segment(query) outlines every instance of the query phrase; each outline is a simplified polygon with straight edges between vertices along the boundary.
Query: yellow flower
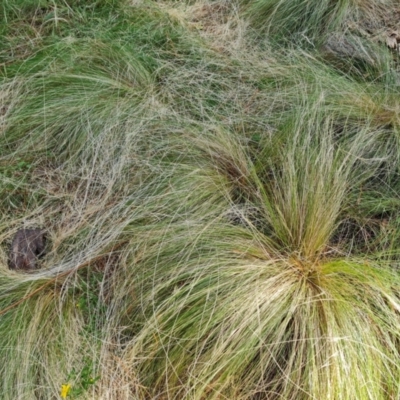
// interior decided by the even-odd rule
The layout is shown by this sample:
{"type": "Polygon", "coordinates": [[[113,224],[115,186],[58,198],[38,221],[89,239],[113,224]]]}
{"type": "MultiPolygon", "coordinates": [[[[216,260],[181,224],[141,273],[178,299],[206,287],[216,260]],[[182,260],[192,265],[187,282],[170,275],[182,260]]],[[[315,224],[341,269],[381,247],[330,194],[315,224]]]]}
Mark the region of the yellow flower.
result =
{"type": "Polygon", "coordinates": [[[62,384],[61,389],[61,397],[62,399],[66,399],[71,388],[71,385],[69,384],[62,384]]]}

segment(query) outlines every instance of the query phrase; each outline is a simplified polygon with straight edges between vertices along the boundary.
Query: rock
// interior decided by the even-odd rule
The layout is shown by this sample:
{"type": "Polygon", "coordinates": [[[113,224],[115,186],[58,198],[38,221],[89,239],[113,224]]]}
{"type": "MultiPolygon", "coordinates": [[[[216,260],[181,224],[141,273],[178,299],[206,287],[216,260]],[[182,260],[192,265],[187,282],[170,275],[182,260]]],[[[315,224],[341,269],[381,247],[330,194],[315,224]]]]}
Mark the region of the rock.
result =
{"type": "Polygon", "coordinates": [[[21,229],[16,233],[11,246],[9,258],[9,269],[34,270],[37,268],[37,262],[39,257],[44,256],[46,239],[45,231],[39,228],[32,229],[21,229]]]}

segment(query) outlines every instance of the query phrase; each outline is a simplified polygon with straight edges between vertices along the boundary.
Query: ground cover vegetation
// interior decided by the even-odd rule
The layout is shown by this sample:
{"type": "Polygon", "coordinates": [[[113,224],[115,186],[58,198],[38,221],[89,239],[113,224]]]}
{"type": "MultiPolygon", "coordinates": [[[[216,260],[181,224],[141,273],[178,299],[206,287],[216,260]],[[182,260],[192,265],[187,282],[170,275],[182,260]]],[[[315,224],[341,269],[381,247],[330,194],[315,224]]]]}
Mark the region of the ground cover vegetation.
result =
{"type": "Polygon", "coordinates": [[[286,0],[145,1],[121,0],[2,0],[0,7],[0,383],[1,399],[269,399],[384,400],[400,398],[400,174],[400,77],[398,48],[400,8],[395,0],[290,1],[286,0]],[[29,273],[8,268],[9,249],[13,237],[20,227],[47,229],[46,253],[37,270],[29,273]]]}

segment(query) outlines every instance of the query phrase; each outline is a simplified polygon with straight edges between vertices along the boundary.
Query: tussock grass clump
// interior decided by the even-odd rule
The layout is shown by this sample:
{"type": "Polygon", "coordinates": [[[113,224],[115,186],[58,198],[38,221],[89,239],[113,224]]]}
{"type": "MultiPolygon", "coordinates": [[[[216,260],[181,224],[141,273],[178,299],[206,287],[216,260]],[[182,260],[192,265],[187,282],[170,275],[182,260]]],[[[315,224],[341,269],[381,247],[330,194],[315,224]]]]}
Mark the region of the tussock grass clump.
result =
{"type": "Polygon", "coordinates": [[[112,118],[120,125],[126,123],[131,108],[136,108],[136,112],[140,113],[140,105],[144,91],[151,92],[151,76],[141,61],[131,53],[126,52],[122,46],[111,47],[108,43],[94,40],[79,40],[72,45],[68,43],[59,44],[55,50],[58,54],[57,58],[44,58],[43,63],[54,63],[56,67],[63,69],[63,73],[46,71],[35,74],[27,79],[16,79],[11,83],[17,92],[22,93],[19,97],[20,101],[13,103],[8,111],[8,127],[4,140],[5,151],[9,152],[18,147],[23,154],[23,147],[33,150],[51,152],[56,146],[58,159],[65,151],[65,157],[78,156],[86,141],[91,139],[103,130],[106,121],[110,124],[112,118]],[[61,120],[58,116],[61,112],[65,116],[61,120]],[[61,66],[57,60],[59,56],[62,61],[61,66]]]}
{"type": "Polygon", "coordinates": [[[2,393],[4,398],[26,398],[30,396],[34,398],[55,397],[57,393],[51,382],[61,380],[71,366],[80,361],[76,359],[82,339],[77,335],[84,322],[74,310],[75,306],[71,300],[65,302],[59,301],[66,295],[62,282],[49,279],[29,279],[20,277],[15,273],[9,273],[7,277],[3,272],[0,284],[3,290],[3,295],[1,299],[2,309],[2,337],[0,346],[2,355],[7,362],[3,363],[1,370],[2,393]],[[21,383],[16,386],[15,382],[21,383]]]}
{"type": "Polygon", "coordinates": [[[355,1],[351,0],[331,1],[315,1],[257,0],[253,1],[241,0],[243,12],[248,17],[255,29],[257,41],[266,35],[272,43],[291,48],[295,46],[307,47],[310,51],[317,49],[316,54],[335,67],[362,80],[375,81],[385,79],[393,69],[398,69],[398,62],[397,51],[390,51],[388,47],[397,48],[396,41],[400,9],[397,2],[392,0],[382,1],[355,1]]]}
{"type": "Polygon", "coordinates": [[[265,30],[274,35],[278,35],[283,40],[291,40],[295,36],[303,36],[303,38],[317,39],[340,26],[343,22],[346,16],[348,11],[353,4],[352,0],[342,0],[336,2],[329,0],[309,2],[301,0],[297,1],[275,0],[258,0],[254,1],[244,0],[243,2],[247,8],[247,12],[255,24],[263,30],[265,30]]]}
{"type": "Polygon", "coordinates": [[[319,2],[298,0],[294,1],[278,0],[241,0],[244,10],[258,30],[269,33],[282,42],[299,42],[304,44],[309,42],[323,43],[333,33],[353,34],[359,37],[367,38],[372,42],[382,41],[385,36],[384,31],[398,28],[396,20],[399,12],[398,4],[395,0],[371,1],[344,0],[338,1],[325,0],[319,2]]]}
{"type": "MultiPolygon", "coordinates": [[[[227,178],[223,185],[213,178],[214,190],[224,196],[217,202],[204,195],[205,186],[198,186],[199,195],[212,211],[207,216],[202,209],[187,208],[188,199],[196,196],[196,189],[190,182],[183,193],[181,210],[168,226],[151,234],[154,245],[146,249],[137,265],[141,292],[137,307],[145,312],[143,326],[129,347],[129,354],[145,385],[154,388],[152,396],[162,393],[171,398],[347,398],[356,397],[384,399],[397,393],[397,377],[398,303],[398,278],[392,263],[375,260],[372,254],[366,258],[344,256],[344,250],[333,239],[357,188],[374,175],[373,160],[361,163],[374,139],[368,145],[366,133],[337,142],[329,123],[312,114],[295,117],[265,142],[258,158],[254,160],[226,133],[224,147],[220,146],[221,136],[200,140],[203,163],[227,178]],[[374,361],[379,354],[379,367],[374,361]],[[390,328],[385,321],[394,323],[390,328]]],[[[191,181],[203,175],[204,165],[201,171],[193,169],[191,181]]]]}
{"type": "MultiPolygon", "coordinates": [[[[141,301],[147,308],[149,317],[131,349],[132,359],[145,383],[154,388],[153,396],[160,392],[172,398],[224,398],[347,398],[355,396],[384,399],[399,393],[395,377],[398,373],[397,323],[390,327],[385,322],[399,319],[389,301],[397,298],[389,286],[398,279],[378,266],[345,262],[307,265],[298,261],[272,259],[261,246],[247,242],[248,254],[244,252],[245,237],[228,251],[226,242],[238,237],[238,233],[212,226],[213,231],[225,239],[214,243],[220,248],[211,253],[218,262],[211,263],[209,259],[202,260],[197,255],[202,251],[196,246],[179,255],[187,260],[183,267],[178,259],[170,275],[165,273],[164,253],[159,251],[160,263],[155,266],[152,291],[141,301]],[[193,254],[192,263],[188,262],[189,252],[193,254]]],[[[210,254],[210,244],[196,243],[210,254]]],[[[165,249],[169,260],[172,251],[165,249]]]]}
{"type": "MultiPolygon", "coordinates": [[[[62,387],[67,398],[130,399],[392,399],[399,398],[399,220],[399,114],[397,74],[385,60],[363,70],[354,59],[354,71],[303,49],[277,49],[268,41],[258,42],[238,4],[226,1],[180,2],[73,1],[20,1],[2,5],[0,56],[0,358],[7,361],[0,369],[0,391],[5,399],[59,399],[62,387]],[[9,246],[17,229],[39,227],[47,230],[48,244],[39,269],[28,274],[7,269],[9,246]]],[[[293,26],[309,38],[334,27],[333,17],[344,16],[351,3],[324,3],[309,10],[310,25],[300,17],[293,26]]],[[[270,29],[276,20],[277,34],[283,34],[306,3],[260,2],[252,6],[270,5],[270,29]]]]}

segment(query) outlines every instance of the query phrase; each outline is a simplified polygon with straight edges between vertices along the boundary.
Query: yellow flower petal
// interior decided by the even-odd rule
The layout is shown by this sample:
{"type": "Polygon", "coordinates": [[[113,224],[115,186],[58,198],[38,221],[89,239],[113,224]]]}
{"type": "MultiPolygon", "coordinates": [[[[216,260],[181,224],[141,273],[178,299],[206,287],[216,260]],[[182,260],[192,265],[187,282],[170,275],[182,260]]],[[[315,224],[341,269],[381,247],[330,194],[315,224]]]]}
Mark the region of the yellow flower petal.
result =
{"type": "Polygon", "coordinates": [[[71,388],[71,385],[69,384],[63,384],[61,387],[61,398],[66,399],[71,388]]]}

